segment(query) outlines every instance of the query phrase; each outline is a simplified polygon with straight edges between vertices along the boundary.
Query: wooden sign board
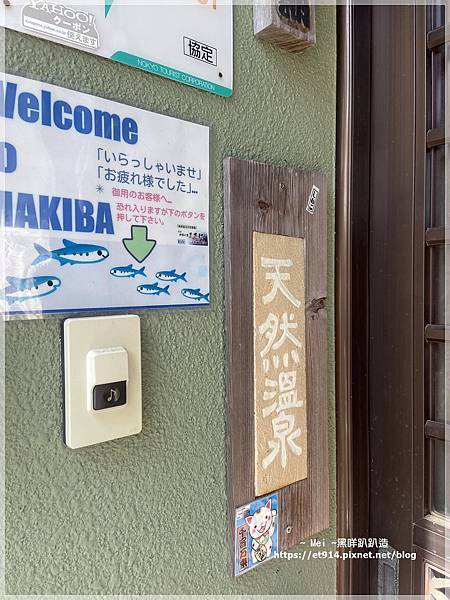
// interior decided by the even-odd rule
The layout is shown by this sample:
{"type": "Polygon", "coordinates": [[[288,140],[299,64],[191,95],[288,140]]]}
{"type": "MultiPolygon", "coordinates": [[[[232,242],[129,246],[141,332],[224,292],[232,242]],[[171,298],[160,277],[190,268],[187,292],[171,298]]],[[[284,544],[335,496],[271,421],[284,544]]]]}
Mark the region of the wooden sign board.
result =
{"type": "Polygon", "coordinates": [[[313,4],[307,1],[300,2],[293,0],[276,0],[270,4],[265,0],[254,0],[254,33],[259,38],[277,45],[282,48],[291,52],[299,52],[314,45],[316,41],[315,16],[315,9],[313,4]]]}
{"type": "Polygon", "coordinates": [[[306,478],[307,474],[306,372],[305,363],[305,284],[304,239],[295,237],[253,232],[253,301],[254,357],[255,463],[255,494],[259,496],[306,478]]]}
{"type": "MultiPolygon", "coordinates": [[[[329,515],[327,358],[326,289],[327,235],[327,193],[325,176],[319,173],[306,172],[231,158],[224,162],[225,202],[225,254],[228,426],[228,519],[230,535],[230,573],[234,574],[235,554],[235,510],[254,501],[266,487],[278,486],[279,508],[279,549],[284,550],[328,527],[329,515]],[[271,273],[261,263],[261,255],[265,258],[280,258],[293,261],[295,280],[282,279],[283,283],[295,284],[287,289],[304,304],[288,312],[288,300],[277,308],[281,313],[293,314],[298,325],[297,332],[303,329],[302,338],[305,376],[300,362],[296,376],[299,383],[296,396],[304,401],[304,416],[306,420],[307,446],[304,457],[291,452],[289,459],[297,458],[295,474],[289,473],[288,486],[280,474],[283,470],[279,454],[273,462],[273,479],[268,483],[257,475],[257,448],[255,428],[255,393],[262,374],[255,359],[261,351],[263,341],[256,336],[255,325],[261,325],[267,313],[259,313],[273,279],[265,277],[271,273]]],[[[260,457],[267,458],[268,438],[259,437],[262,443],[260,457]]],[[[295,427],[302,429],[301,412],[296,415],[295,427]]],[[[300,444],[301,434],[293,439],[296,447],[300,444]]],[[[281,364],[285,355],[280,354],[281,364]]]]}

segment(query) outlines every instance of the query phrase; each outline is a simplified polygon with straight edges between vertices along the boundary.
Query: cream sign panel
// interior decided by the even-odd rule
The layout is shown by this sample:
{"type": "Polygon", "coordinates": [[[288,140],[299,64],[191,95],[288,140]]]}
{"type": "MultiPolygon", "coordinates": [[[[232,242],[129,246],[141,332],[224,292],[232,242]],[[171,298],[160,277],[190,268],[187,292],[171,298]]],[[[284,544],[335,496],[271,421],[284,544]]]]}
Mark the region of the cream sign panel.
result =
{"type": "Polygon", "coordinates": [[[233,66],[232,59],[232,3],[219,0],[192,0],[188,3],[167,5],[163,2],[132,3],[121,0],[107,0],[82,4],[67,0],[63,2],[51,2],[43,0],[14,0],[7,6],[2,6],[0,25],[77,48],[155,74],[222,96],[232,95],[233,66]]]}
{"type": "Polygon", "coordinates": [[[253,236],[254,329],[255,455],[255,487],[257,496],[279,489],[307,477],[307,442],[305,342],[305,252],[303,239],[255,232],[253,236]]]}

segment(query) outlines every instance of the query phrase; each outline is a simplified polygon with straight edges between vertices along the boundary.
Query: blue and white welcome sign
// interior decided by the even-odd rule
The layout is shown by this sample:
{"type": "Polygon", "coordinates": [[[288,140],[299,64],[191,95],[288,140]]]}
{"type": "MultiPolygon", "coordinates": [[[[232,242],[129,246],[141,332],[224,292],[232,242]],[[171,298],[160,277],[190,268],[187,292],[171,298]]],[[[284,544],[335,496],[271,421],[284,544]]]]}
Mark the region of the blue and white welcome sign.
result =
{"type": "Polygon", "coordinates": [[[52,85],[6,74],[0,84],[0,114],[3,134],[1,142],[3,185],[0,191],[0,217],[2,228],[1,302],[3,315],[34,315],[64,312],[192,306],[206,306],[209,301],[209,128],[52,85]]]}

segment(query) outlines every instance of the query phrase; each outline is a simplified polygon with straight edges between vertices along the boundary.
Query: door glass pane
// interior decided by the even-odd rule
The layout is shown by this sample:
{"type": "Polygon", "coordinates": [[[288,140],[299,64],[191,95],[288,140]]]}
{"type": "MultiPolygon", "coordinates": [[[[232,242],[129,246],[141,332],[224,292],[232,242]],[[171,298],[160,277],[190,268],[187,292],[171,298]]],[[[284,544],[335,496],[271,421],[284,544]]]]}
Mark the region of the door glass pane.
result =
{"type": "Polygon", "coordinates": [[[440,422],[450,422],[450,415],[448,409],[446,412],[445,400],[449,397],[450,387],[450,353],[446,348],[446,343],[432,343],[431,353],[432,351],[432,366],[434,410],[433,419],[440,422]]]}
{"type": "Polygon", "coordinates": [[[449,279],[450,266],[448,246],[441,245],[432,247],[433,273],[432,289],[433,299],[433,309],[432,322],[435,324],[447,324],[446,317],[448,321],[448,308],[446,312],[446,301],[445,294],[446,290],[445,281],[449,279]],[[446,258],[447,260],[447,264],[445,264],[446,258]]]}
{"type": "Polygon", "coordinates": [[[450,576],[443,571],[433,566],[427,564],[425,567],[425,595],[431,599],[429,600],[442,600],[446,598],[450,599],[450,576]]]}
{"type": "Polygon", "coordinates": [[[434,462],[433,485],[433,503],[434,511],[444,515],[449,516],[450,502],[449,478],[446,478],[446,472],[445,463],[449,464],[450,456],[450,443],[439,440],[434,440],[434,462]]]}
{"type": "Polygon", "coordinates": [[[445,69],[446,49],[445,45],[441,45],[440,47],[435,49],[432,54],[433,65],[434,101],[433,112],[434,110],[434,127],[438,128],[445,127],[445,91],[444,87],[445,83],[445,69]]]}
{"type": "MultiPolygon", "coordinates": [[[[445,177],[446,145],[435,147],[431,152],[432,164],[432,200],[433,210],[432,227],[443,227],[448,221],[448,203],[446,207],[445,196],[445,177]]],[[[448,149],[447,151],[447,161],[448,159],[448,149]]]]}

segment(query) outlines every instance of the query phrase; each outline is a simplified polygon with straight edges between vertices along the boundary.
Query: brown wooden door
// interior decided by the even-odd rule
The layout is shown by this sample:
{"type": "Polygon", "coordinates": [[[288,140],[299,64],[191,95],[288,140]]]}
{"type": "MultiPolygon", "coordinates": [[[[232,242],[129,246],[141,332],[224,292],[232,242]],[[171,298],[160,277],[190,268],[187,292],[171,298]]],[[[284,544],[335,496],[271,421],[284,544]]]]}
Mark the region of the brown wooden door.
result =
{"type": "Polygon", "coordinates": [[[347,52],[347,61],[341,61],[340,81],[346,91],[341,112],[340,144],[338,214],[338,407],[339,537],[375,539],[391,555],[339,565],[339,588],[342,593],[423,594],[429,585],[443,585],[449,495],[444,464],[449,445],[444,436],[448,428],[445,411],[445,358],[447,313],[444,294],[447,215],[444,188],[446,159],[445,118],[445,74],[448,67],[444,6],[376,6],[347,8],[341,12],[341,52],[347,52]]]}

